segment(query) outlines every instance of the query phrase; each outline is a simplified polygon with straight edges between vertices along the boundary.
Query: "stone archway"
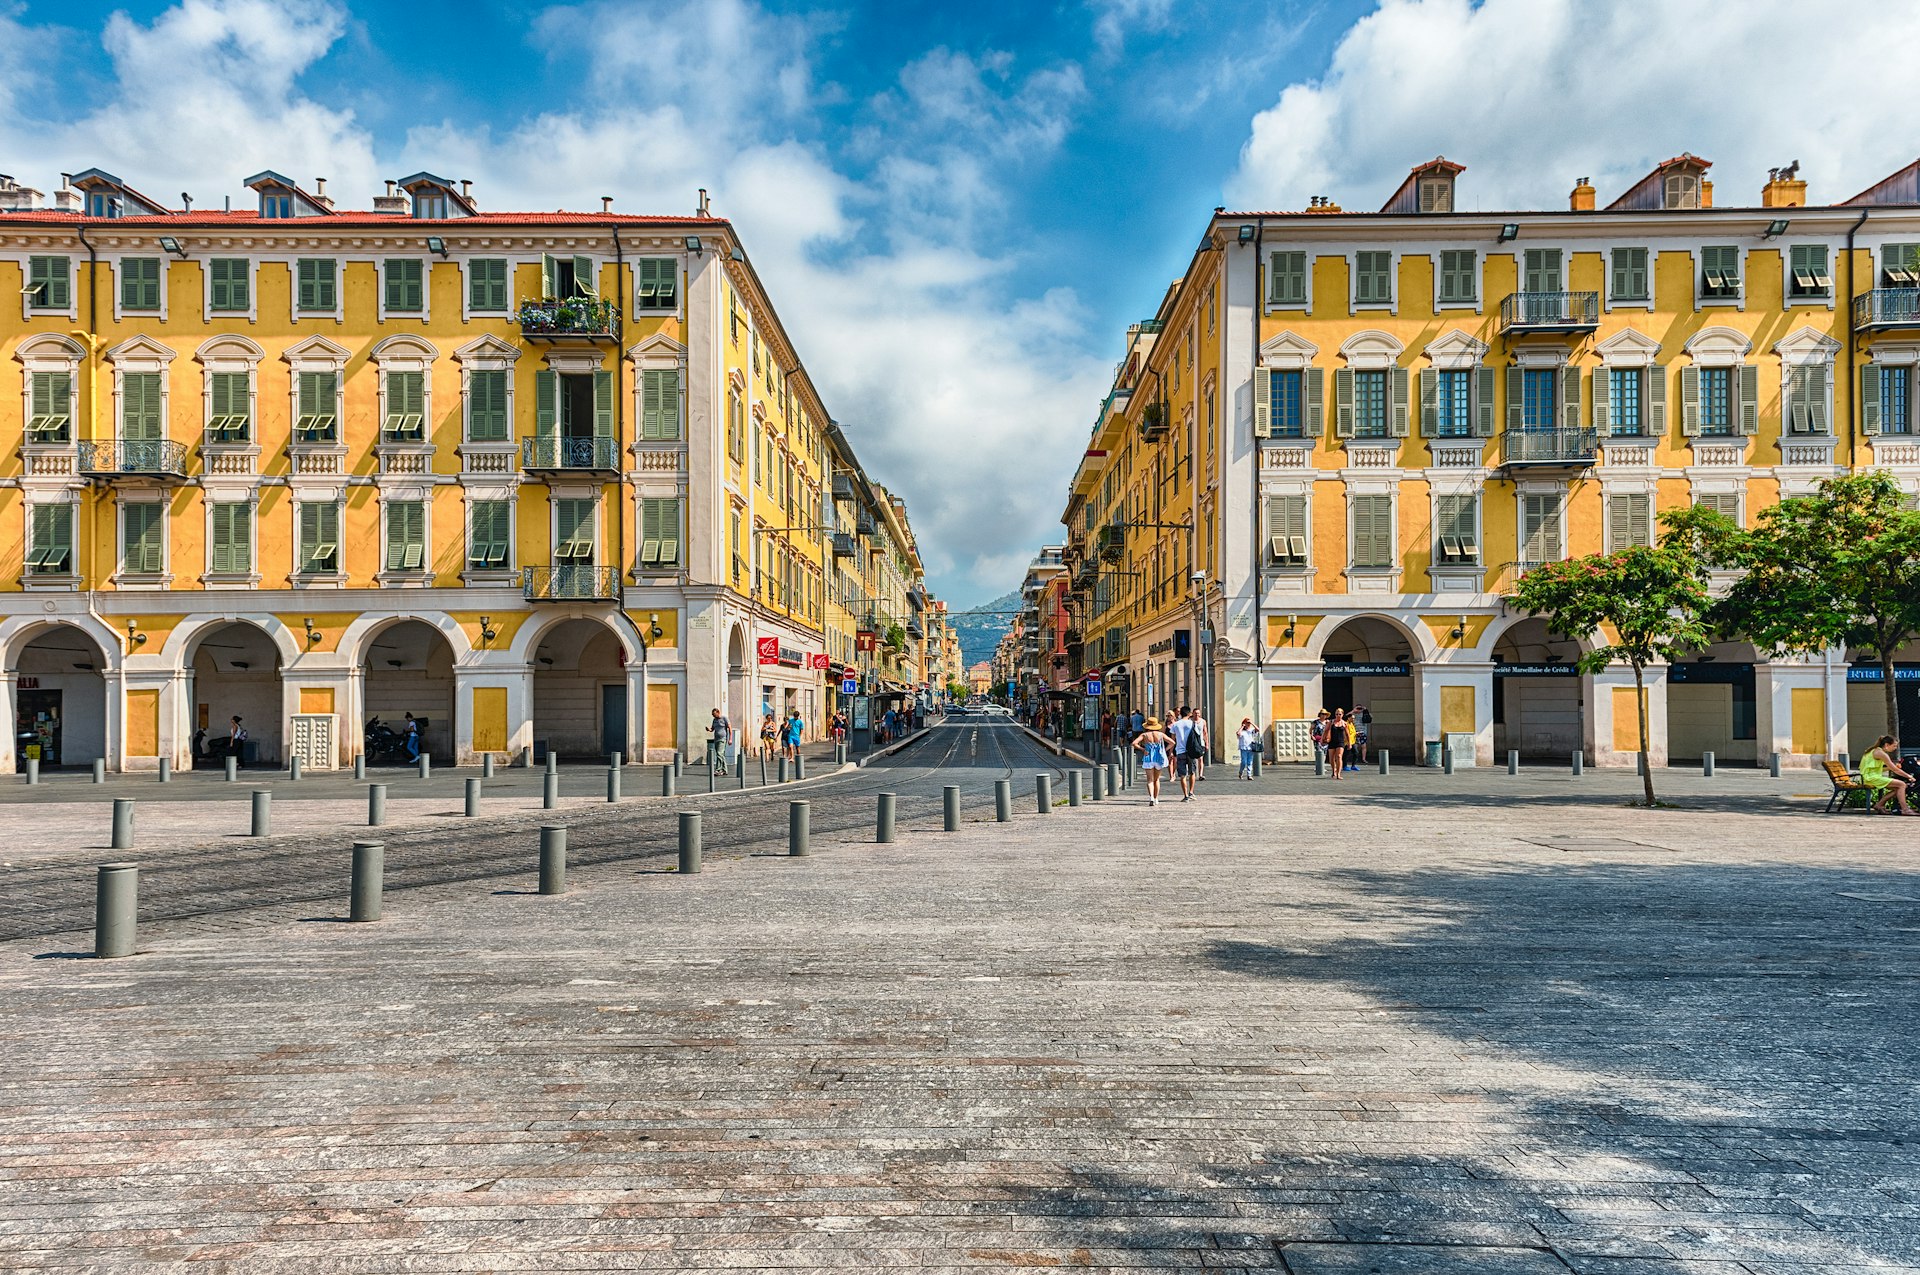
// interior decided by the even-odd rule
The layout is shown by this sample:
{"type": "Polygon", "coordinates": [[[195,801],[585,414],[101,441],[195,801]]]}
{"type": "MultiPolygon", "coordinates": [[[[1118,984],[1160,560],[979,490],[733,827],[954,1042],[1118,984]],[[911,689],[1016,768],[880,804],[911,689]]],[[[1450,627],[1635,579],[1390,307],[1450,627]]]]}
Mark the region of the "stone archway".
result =
{"type": "Polygon", "coordinates": [[[1364,615],[1340,620],[1318,642],[1322,662],[1321,705],[1308,705],[1309,716],[1322,707],[1352,710],[1363,706],[1370,715],[1369,740],[1372,749],[1387,748],[1400,757],[1415,756],[1417,695],[1414,673],[1423,653],[1415,637],[1397,623],[1380,616],[1364,615]],[[1365,671],[1346,674],[1339,671],[1344,663],[1365,671]]]}
{"type": "Polygon", "coordinates": [[[16,770],[24,770],[26,758],[37,756],[43,769],[90,767],[94,759],[108,757],[108,716],[107,657],[91,636],[74,625],[55,623],[43,628],[18,647],[12,662],[15,681],[14,757],[16,770]]]}
{"type": "Polygon", "coordinates": [[[454,651],[444,634],[429,622],[407,618],[384,626],[369,635],[362,645],[362,720],[351,728],[363,732],[375,716],[395,731],[403,731],[407,714],[425,722],[419,750],[449,765],[456,759],[454,651]]]}
{"type": "Polygon", "coordinates": [[[232,717],[239,716],[247,733],[247,746],[241,754],[242,764],[278,765],[284,761],[284,701],[281,652],[274,640],[262,627],[242,619],[205,628],[195,635],[184,660],[191,677],[192,731],[205,747],[193,756],[194,765],[221,765],[223,742],[230,737],[232,717]]]}
{"type": "Polygon", "coordinates": [[[1584,649],[1578,641],[1552,633],[1544,618],[1526,617],[1507,626],[1494,641],[1493,729],[1495,758],[1504,758],[1509,751],[1518,751],[1525,762],[1569,761],[1574,751],[1584,748],[1587,679],[1575,666],[1584,649]]]}
{"type": "Polygon", "coordinates": [[[733,726],[737,739],[743,741],[757,729],[757,717],[752,714],[750,667],[746,632],[743,626],[735,625],[730,633],[726,657],[726,712],[733,726]]]}
{"type": "Polygon", "coordinates": [[[532,650],[532,731],[536,746],[568,759],[604,761],[611,753],[628,751],[628,681],[624,644],[609,622],[595,618],[565,618],[541,630],[532,650]]]}

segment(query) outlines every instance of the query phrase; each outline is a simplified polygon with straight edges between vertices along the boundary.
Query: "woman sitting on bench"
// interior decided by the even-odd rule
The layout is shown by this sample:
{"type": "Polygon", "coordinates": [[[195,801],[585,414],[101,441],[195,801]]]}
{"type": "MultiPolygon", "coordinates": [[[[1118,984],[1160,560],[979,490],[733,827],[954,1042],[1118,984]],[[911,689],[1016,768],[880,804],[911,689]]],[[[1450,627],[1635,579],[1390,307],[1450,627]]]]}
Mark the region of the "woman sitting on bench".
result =
{"type": "Polygon", "coordinates": [[[1890,735],[1883,735],[1862,759],[1860,769],[1861,781],[1873,790],[1872,812],[1920,815],[1907,800],[1907,792],[1913,781],[1913,776],[1898,764],[1897,739],[1890,735]]]}

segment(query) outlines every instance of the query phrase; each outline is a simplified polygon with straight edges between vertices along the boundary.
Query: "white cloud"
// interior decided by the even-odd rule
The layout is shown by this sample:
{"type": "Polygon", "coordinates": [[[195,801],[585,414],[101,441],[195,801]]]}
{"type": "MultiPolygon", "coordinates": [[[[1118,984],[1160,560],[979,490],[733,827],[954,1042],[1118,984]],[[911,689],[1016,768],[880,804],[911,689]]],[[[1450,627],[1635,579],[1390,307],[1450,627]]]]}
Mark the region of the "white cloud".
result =
{"type": "Polygon", "coordinates": [[[1913,48],[1920,39],[1920,7],[1903,0],[1865,0],[1847,7],[1845,21],[1826,20],[1798,0],[1435,0],[1385,0],[1341,38],[1323,79],[1287,85],[1274,106],[1258,114],[1227,191],[1238,208],[1301,208],[1313,194],[1329,194],[1348,208],[1378,208],[1414,163],[1441,154],[1469,166],[1459,190],[1462,208],[1559,208],[1578,176],[1592,175],[1604,204],[1663,158],[1688,150],[1713,161],[1719,203],[1756,203],[1766,169],[1801,159],[1816,202],[1840,200],[1915,157],[1916,143],[1901,127],[1882,125],[1910,116],[1910,92],[1902,76],[1863,73],[1859,50],[1913,48]]]}
{"type": "Polygon", "coordinates": [[[1098,50],[1107,58],[1117,58],[1123,51],[1128,36],[1136,32],[1151,34],[1166,30],[1171,22],[1172,0],[1088,0],[1087,7],[1095,13],[1093,33],[1098,50]]]}

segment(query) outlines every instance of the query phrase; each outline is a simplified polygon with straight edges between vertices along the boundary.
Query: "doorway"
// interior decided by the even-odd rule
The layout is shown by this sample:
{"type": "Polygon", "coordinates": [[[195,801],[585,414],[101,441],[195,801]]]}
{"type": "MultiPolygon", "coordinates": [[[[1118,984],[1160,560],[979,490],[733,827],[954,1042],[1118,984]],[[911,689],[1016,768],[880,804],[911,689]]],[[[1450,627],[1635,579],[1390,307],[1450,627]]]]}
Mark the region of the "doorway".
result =
{"type": "Polygon", "coordinates": [[[602,685],[601,694],[602,739],[608,754],[618,753],[625,759],[628,748],[627,725],[627,685],[623,683],[602,685]]]}
{"type": "Polygon", "coordinates": [[[57,690],[19,690],[17,696],[16,755],[18,759],[18,769],[24,770],[26,759],[36,758],[43,769],[62,765],[62,741],[61,726],[62,692],[57,690]]]}

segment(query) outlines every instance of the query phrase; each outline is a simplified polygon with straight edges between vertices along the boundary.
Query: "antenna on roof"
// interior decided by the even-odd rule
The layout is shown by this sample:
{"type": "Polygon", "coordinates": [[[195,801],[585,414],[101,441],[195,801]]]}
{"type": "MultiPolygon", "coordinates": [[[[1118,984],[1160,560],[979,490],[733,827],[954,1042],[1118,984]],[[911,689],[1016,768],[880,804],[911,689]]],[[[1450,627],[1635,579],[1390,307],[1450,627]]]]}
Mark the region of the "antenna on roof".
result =
{"type": "Polygon", "coordinates": [[[183,207],[183,211],[188,212],[192,211],[192,198],[189,193],[183,191],[181,194],[181,199],[183,207]]]}

